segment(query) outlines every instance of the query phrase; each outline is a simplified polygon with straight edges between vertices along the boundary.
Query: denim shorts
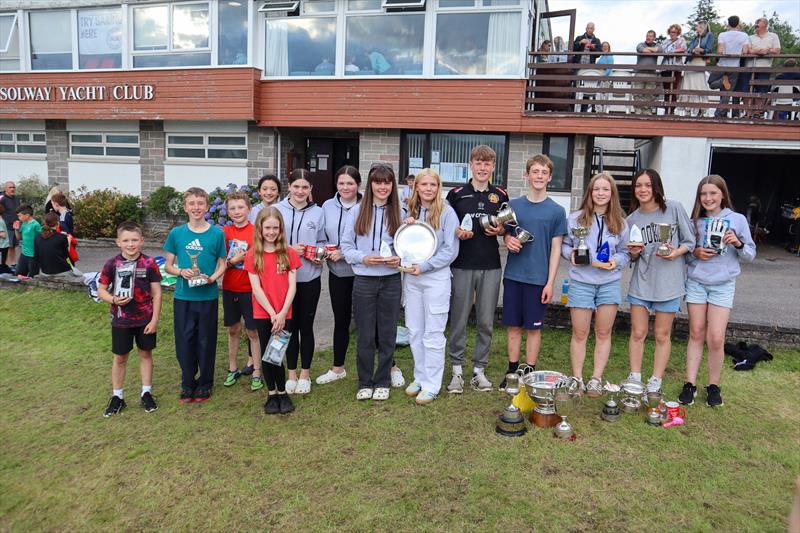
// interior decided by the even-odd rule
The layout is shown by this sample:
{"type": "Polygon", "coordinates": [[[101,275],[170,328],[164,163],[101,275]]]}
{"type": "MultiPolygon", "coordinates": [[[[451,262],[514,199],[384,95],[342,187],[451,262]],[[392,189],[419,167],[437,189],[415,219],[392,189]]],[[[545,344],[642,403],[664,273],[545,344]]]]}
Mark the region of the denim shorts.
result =
{"type": "Polygon", "coordinates": [[[619,279],[614,281],[601,284],[595,284],[585,283],[574,280],[570,280],[567,307],[595,309],[601,305],[619,305],[621,302],[621,284],[619,279]]]}
{"type": "Polygon", "coordinates": [[[712,304],[721,307],[732,308],[734,299],[735,289],[735,279],[719,284],[713,285],[706,285],[690,278],[686,282],[686,300],[687,304],[712,304]]]}
{"type": "Polygon", "coordinates": [[[681,298],[679,297],[670,300],[657,302],[653,301],[643,300],[630,295],[628,295],[627,300],[631,306],[635,305],[645,307],[650,312],[654,311],[657,313],[677,313],[680,309],[680,304],[681,298]]]}

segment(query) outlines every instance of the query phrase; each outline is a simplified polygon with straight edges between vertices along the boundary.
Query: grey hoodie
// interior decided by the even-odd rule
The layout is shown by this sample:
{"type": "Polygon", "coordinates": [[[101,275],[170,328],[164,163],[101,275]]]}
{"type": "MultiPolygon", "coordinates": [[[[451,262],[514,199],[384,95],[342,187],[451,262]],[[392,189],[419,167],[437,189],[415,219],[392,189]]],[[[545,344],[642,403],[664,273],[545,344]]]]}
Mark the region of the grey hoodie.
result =
{"type": "Polygon", "coordinates": [[[729,229],[735,233],[744,246],[739,251],[731,244],[725,245],[724,253],[717,255],[706,261],[699,260],[692,255],[688,255],[688,277],[700,283],[708,285],[718,285],[733,279],[741,273],[739,261],[752,262],[756,256],[756,247],[751,235],[748,222],[744,216],[725,207],[716,217],[707,217],[699,218],[696,223],[696,246],[703,246],[707,222],[712,218],[728,221],[730,225],[729,229]]]}
{"type": "Polygon", "coordinates": [[[386,206],[371,206],[373,210],[372,226],[367,235],[356,235],[354,227],[359,211],[365,205],[361,203],[351,209],[346,220],[341,242],[341,248],[346,260],[351,265],[355,275],[368,276],[384,276],[398,274],[399,269],[383,265],[364,265],[362,261],[367,256],[376,256],[380,255],[381,242],[386,242],[389,246],[393,255],[397,255],[393,246],[393,235],[389,234],[385,226],[384,217],[386,206]]]}
{"type": "MultiPolygon", "coordinates": [[[[445,203],[444,208],[441,214],[439,227],[436,231],[437,241],[437,247],[432,257],[428,260],[420,264],[421,273],[424,273],[446,268],[455,260],[458,254],[460,242],[455,233],[460,223],[454,210],[449,204],[445,203]]],[[[421,206],[418,220],[427,222],[429,210],[421,206]]],[[[402,207],[402,215],[404,219],[408,216],[408,211],[406,207],[402,207]]]]}
{"type": "MultiPolygon", "coordinates": [[[[325,225],[326,243],[335,245],[341,250],[341,238],[345,228],[347,216],[351,209],[360,202],[362,194],[358,193],[356,203],[348,207],[343,206],[338,191],[336,195],[325,202],[322,207],[325,218],[325,225]]],[[[346,258],[338,261],[326,261],[329,271],[339,277],[352,277],[354,274],[351,266],[347,263],[346,258]]]]}
{"type": "MultiPolygon", "coordinates": [[[[292,206],[288,198],[274,205],[282,213],[287,242],[289,246],[300,244],[324,246],[326,242],[325,233],[324,214],[322,209],[314,203],[308,203],[303,209],[297,209],[292,206]]],[[[301,256],[302,265],[297,272],[297,282],[306,282],[314,280],[321,275],[322,268],[301,256]]]]}
{"type": "Polygon", "coordinates": [[[654,211],[644,212],[638,209],[628,216],[627,221],[630,228],[635,224],[641,231],[645,247],[637,260],[633,262],[633,274],[630,282],[629,295],[645,301],[662,302],[683,296],[685,289],[686,266],[684,259],[666,260],[657,256],[656,252],[660,242],[656,227],[658,223],[673,224],[673,229],[669,243],[676,248],[685,245],[690,256],[695,244],[695,236],[691,220],[679,202],[667,200],[665,212],[658,208],[654,211]]]}
{"type": "MultiPolygon", "coordinates": [[[[570,264],[569,273],[570,278],[580,282],[599,285],[621,279],[621,269],[629,264],[630,259],[626,245],[629,231],[627,223],[623,220],[624,224],[621,234],[611,234],[604,222],[604,217],[597,215],[603,226],[602,238],[599,243],[608,242],[611,256],[616,262],[616,268],[612,270],[605,270],[589,265],[574,265],[570,264]]],[[[580,240],[572,235],[572,228],[579,226],[577,220],[582,211],[575,211],[566,218],[569,232],[564,238],[562,245],[562,256],[570,261],[573,248],[577,248],[580,240]]],[[[589,229],[589,235],[584,239],[589,248],[591,261],[595,261],[598,246],[599,226],[593,215],[591,225],[589,229]]]]}

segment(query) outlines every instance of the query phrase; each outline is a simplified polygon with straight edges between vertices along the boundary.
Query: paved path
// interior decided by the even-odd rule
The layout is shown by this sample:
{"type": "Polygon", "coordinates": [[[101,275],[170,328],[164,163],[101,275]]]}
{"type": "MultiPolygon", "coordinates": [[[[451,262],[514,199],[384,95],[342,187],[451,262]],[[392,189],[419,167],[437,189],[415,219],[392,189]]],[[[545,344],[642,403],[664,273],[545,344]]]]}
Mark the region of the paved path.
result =
{"type": "MultiPolygon", "coordinates": [[[[792,327],[800,327],[800,258],[785,252],[781,247],[761,246],[755,262],[742,265],[742,273],[738,279],[735,302],[731,320],[737,322],[764,325],[792,327]]],[[[322,284],[322,292],[315,325],[316,342],[318,347],[323,349],[332,346],[333,322],[327,282],[327,269],[324,269],[322,284]]],[[[100,269],[104,261],[116,253],[117,249],[111,245],[100,247],[81,247],[79,267],[86,272],[100,269]]],[[[567,265],[565,261],[560,264],[556,286],[556,299],[560,298],[561,285],[567,274],[567,265]]],[[[144,252],[151,255],[163,255],[163,250],[158,247],[146,246],[144,252]]],[[[623,278],[623,294],[626,294],[630,276],[630,270],[626,268],[623,278]]],[[[503,249],[502,258],[504,264],[506,253],[503,249]]],[[[623,303],[622,309],[628,309],[627,303],[623,303]]],[[[684,306],[681,314],[686,314],[684,306]]]]}

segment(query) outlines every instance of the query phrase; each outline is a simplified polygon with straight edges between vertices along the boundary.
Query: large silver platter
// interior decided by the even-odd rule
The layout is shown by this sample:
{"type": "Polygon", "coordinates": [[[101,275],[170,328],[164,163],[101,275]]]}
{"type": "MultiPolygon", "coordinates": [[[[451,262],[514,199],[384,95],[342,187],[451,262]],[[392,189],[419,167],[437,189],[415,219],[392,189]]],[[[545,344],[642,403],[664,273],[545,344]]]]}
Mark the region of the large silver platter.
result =
{"type": "Polygon", "coordinates": [[[524,384],[540,389],[553,389],[562,387],[566,385],[568,381],[568,377],[561,373],[553,371],[543,370],[541,371],[536,371],[525,374],[522,378],[524,384]]]}
{"type": "Polygon", "coordinates": [[[627,379],[620,382],[620,387],[623,393],[632,396],[641,396],[645,394],[646,390],[646,385],[642,382],[637,380],[631,379],[627,379]]]}
{"type": "Polygon", "coordinates": [[[419,264],[431,258],[437,248],[438,240],[435,230],[431,226],[424,222],[417,221],[413,223],[400,226],[397,231],[394,238],[394,246],[397,253],[401,259],[405,258],[413,264],[419,264]]]}

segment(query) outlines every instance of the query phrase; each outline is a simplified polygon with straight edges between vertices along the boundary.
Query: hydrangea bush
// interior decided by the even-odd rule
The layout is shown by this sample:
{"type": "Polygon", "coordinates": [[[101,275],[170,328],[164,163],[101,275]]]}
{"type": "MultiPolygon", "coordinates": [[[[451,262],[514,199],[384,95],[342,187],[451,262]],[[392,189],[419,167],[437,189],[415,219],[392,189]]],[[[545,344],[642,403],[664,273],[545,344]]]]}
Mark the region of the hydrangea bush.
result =
{"type": "Polygon", "coordinates": [[[251,200],[251,204],[255,205],[261,201],[260,197],[256,189],[248,185],[237,186],[235,183],[229,183],[225,189],[218,187],[209,193],[209,209],[205,217],[207,221],[220,227],[233,225],[233,221],[228,218],[226,202],[228,195],[235,192],[242,192],[248,194],[251,200]]]}

